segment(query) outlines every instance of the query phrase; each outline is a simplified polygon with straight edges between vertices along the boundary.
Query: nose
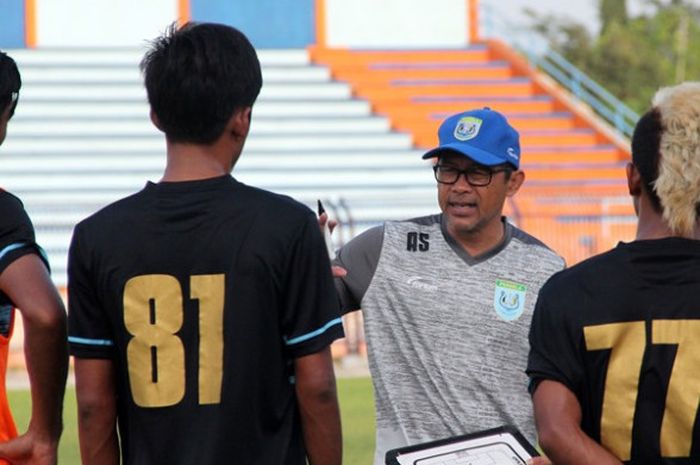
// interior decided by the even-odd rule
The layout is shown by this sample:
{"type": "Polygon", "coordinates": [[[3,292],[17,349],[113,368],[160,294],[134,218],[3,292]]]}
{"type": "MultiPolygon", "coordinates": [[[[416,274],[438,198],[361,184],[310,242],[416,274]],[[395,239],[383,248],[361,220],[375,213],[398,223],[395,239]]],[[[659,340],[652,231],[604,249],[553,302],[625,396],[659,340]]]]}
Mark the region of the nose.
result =
{"type": "Polygon", "coordinates": [[[464,172],[460,172],[455,183],[451,185],[453,190],[462,191],[470,191],[474,188],[467,180],[467,173],[463,171],[464,172]]]}

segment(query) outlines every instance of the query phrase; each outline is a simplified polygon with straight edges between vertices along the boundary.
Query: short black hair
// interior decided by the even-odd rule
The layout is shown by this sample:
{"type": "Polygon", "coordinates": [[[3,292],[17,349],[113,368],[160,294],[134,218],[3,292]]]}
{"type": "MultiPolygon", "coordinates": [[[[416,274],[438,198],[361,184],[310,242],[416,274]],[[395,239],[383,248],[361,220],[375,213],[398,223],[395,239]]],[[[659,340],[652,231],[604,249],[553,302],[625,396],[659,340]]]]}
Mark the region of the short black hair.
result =
{"type": "Polygon", "coordinates": [[[15,61],[8,55],[0,50],[0,112],[5,111],[8,105],[12,105],[10,112],[10,116],[12,116],[16,107],[22,82],[18,68],[15,61]]]}
{"type": "Polygon", "coordinates": [[[660,147],[661,138],[663,131],[663,125],[660,112],[657,108],[652,108],[643,115],[637,123],[634,130],[631,144],[632,152],[632,161],[639,172],[645,189],[649,195],[655,209],[660,212],[662,208],[660,199],[655,189],[654,184],[658,177],[659,171],[660,147]]]}
{"type": "Polygon", "coordinates": [[[210,144],[220,137],[226,124],[237,109],[253,106],[262,85],[262,75],[258,58],[254,48],[244,34],[232,27],[220,24],[190,22],[179,28],[175,25],[171,26],[164,35],[154,40],[151,47],[139,65],[144,76],[149,103],[160,123],[160,127],[170,141],[183,143],[210,144]]]}

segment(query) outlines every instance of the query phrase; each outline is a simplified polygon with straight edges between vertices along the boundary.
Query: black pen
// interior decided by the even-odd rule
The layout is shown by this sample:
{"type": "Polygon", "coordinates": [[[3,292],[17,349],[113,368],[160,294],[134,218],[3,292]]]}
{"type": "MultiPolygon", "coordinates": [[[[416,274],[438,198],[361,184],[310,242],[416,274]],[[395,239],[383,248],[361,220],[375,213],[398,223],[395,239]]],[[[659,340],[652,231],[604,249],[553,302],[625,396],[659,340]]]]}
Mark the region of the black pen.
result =
{"type": "MultiPolygon", "coordinates": [[[[329,257],[332,261],[335,257],[335,252],[331,235],[330,229],[328,225],[330,221],[330,217],[327,217],[327,221],[323,228],[323,235],[329,257]]],[[[324,208],[320,199],[317,199],[317,208],[319,217],[326,212],[324,208]]]]}

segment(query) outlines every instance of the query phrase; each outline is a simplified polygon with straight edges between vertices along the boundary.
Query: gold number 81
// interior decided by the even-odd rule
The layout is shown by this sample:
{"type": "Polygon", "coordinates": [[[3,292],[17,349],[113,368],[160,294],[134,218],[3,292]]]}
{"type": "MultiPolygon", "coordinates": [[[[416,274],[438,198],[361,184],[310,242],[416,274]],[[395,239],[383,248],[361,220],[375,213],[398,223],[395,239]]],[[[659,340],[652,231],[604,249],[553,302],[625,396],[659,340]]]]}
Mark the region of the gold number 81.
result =
{"type": "MultiPolygon", "coordinates": [[[[135,403],[143,407],[164,407],[178,404],[185,396],[185,351],[182,339],[175,334],[182,328],[184,312],[182,290],[179,282],[174,276],[159,274],[132,277],[125,285],[123,302],[125,327],[132,337],[127,346],[126,354],[131,392],[135,403]]],[[[223,318],[225,279],[223,274],[190,276],[190,298],[199,300],[199,361],[198,372],[200,404],[220,403],[223,365],[223,318]]]]}

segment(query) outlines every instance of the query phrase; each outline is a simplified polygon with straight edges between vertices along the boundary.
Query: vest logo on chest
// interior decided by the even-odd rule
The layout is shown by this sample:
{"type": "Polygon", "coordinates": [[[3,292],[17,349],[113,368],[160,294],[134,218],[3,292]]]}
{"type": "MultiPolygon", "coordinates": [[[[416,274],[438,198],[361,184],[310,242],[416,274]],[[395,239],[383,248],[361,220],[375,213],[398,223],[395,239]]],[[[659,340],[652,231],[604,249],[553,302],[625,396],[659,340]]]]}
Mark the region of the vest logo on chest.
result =
{"type": "Polygon", "coordinates": [[[429,250],[429,233],[407,232],[407,241],[406,250],[410,252],[417,252],[415,251],[425,252],[429,250]]]}
{"type": "Polygon", "coordinates": [[[500,279],[497,279],[495,283],[494,302],[494,307],[498,315],[505,321],[512,321],[518,319],[524,311],[527,287],[522,284],[500,279]]]}

